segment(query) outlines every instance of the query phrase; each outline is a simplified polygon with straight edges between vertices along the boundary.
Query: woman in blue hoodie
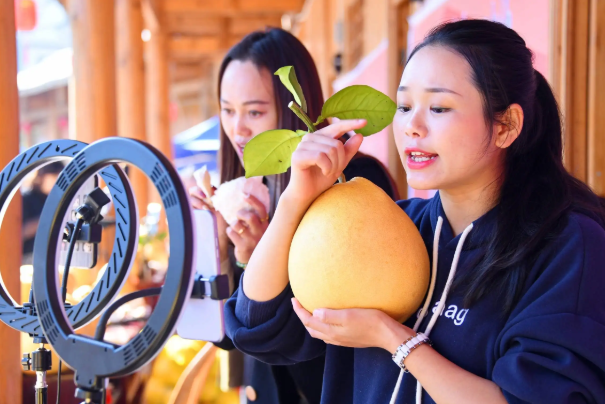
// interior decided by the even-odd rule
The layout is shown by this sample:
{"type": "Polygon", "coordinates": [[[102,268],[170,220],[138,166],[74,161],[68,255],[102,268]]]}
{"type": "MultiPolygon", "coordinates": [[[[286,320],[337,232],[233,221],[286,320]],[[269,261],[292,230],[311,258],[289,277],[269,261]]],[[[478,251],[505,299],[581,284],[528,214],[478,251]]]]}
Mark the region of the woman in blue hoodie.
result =
{"type": "Polygon", "coordinates": [[[343,133],[363,127],[364,121],[342,121],[305,136],[293,155],[291,179],[278,204],[273,220],[253,253],[238,290],[226,305],[227,333],[239,349],[272,364],[293,364],[326,354],[322,404],[451,403],[605,403],[605,237],[605,212],[597,196],[563,169],[560,115],[555,99],[544,77],[532,67],[532,53],[517,33],[501,24],[480,20],[468,20],[440,25],[409,56],[397,94],[398,111],[393,122],[395,141],[407,172],[408,184],[417,189],[439,189],[431,200],[410,199],[398,203],[417,226],[432,257],[433,276],[426,301],[415,316],[402,325],[378,310],[362,309],[305,311],[295,299],[288,283],[287,266],[290,242],[303,215],[314,199],[333,184],[363,140],[358,134],[343,144],[337,140],[343,133]]]}

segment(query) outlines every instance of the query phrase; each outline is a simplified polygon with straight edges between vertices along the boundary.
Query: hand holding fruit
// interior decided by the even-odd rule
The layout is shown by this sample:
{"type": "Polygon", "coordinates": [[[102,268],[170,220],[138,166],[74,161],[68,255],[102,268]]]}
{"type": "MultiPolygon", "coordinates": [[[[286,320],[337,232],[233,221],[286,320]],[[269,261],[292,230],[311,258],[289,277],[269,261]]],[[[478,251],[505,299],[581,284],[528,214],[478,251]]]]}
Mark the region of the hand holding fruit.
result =
{"type": "Polygon", "coordinates": [[[392,352],[392,341],[402,341],[415,334],[412,330],[404,326],[380,310],[372,309],[343,309],[339,310],[321,309],[316,309],[311,313],[302,307],[296,298],[292,298],[292,304],[295,312],[311,336],[322,340],[328,344],[348,347],[359,348],[379,347],[392,352]]]}
{"type": "Polygon", "coordinates": [[[305,134],[292,156],[292,169],[290,182],[285,192],[292,198],[306,204],[311,202],[335,183],[338,178],[358,150],[363,140],[362,136],[358,134],[352,137],[344,144],[339,139],[344,133],[361,128],[366,124],[366,120],[343,120],[328,126],[316,132],[305,134]]]}
{"type": "MultiPolygon", "coordinates": [[[[230,183],[225,189],[221,188],[226,194],[217,199],[213,189],[205,192],[198,186],[193,187],[189,190],[191,203],[194,209],[202,209],[214,211],[217,221],[219,244],[221,259],[225,259],[227,255],[227,246],[229,238],[233,243],[235,248],[235,258],[242,263],[247,263],[252,253],[268,226],[268,215],[266,206],[268,200],[264,203],[252,194],[241,194],[240,188],[243,183],[245,189],[251,190],[263,196],[268,196],[268,190],[259,190],[255,188],[246,187],[246,181],[252,186],[253,179],[242,181],[238,179],[230,183]],[[235,209],[241,205],[246,206],[235,213],[235,209]],[[225,217],[229,218],[230,224],[226,222],[225,217]],[[228,216],[223,216],[221,208],[228,216]],[[206,195],[211,191],[210,198],[206,195]]],[[[257,186],[267,187],[260,182],[257,186]]]]}
{"type": "Polygon", "coordinates": [[[235,247],[235,256],[238,261],[244,263],[248,262],[261,237],[265,232],[268,226],[268,214],[263,203],[252,195],[246,195],[246,200],[253,208],[253,210],[243,209],[238,212],[236,221],[226,228],[226,234],[233,243],[235,247]]]}

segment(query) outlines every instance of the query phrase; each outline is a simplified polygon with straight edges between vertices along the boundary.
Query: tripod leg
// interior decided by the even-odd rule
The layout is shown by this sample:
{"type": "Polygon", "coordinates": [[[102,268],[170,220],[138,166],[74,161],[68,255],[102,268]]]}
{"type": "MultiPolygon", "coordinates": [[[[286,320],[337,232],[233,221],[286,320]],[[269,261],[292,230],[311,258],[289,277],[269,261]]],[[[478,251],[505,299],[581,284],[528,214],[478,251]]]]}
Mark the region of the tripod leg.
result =
{"type": "Polygon", "coordinates": [[[35,396],[35,404],[47,404],[47,390],[46,375],[46,371],[36,371],[37,381],[36,380],[35,391],[36,395],[35,396]]]}

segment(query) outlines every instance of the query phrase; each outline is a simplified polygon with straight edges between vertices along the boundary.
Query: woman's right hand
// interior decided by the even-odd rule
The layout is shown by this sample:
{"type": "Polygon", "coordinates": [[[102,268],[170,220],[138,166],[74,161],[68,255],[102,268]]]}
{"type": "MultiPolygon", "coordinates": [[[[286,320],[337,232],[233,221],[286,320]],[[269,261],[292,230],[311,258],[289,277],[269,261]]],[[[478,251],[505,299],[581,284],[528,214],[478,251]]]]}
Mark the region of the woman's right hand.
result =
{"type": "Polygon", "coordinates": [[[309,133],[305,135],[292,156],[292,162],[291,179],[285,191],[287,196],[308,205],[322,193],[334,184],[350,161],[357,152],[364,138],[359,134],[354,135],[344,144],[338,139],[344,134],[350,131],[364,127],[367,122],[362,119],[357,120],[345,120],[339,121],[313,133],[309,133]]]}

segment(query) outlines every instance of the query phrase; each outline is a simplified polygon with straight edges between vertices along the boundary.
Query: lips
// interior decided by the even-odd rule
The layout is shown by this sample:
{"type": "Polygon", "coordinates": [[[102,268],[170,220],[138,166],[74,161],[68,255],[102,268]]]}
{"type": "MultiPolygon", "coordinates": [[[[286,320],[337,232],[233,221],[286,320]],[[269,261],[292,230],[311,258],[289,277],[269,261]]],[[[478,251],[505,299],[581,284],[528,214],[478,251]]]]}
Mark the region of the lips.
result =
{"type": "Polygon", "coordinates": [[[243,153],[246,143],[240,144],[241,143],[236,143],[236,152],[237,150],[238,154],[243,155],[243,153]]]}
{"type": "Polygon", "coordinates": [[[438,156],[437,154],[431,153],[420,149],[414,148],[408,148],[404,150],[406,155],[407,155],[407,159],[406,159],[408,167],[412,169],[421,169],[426,167],[433,163],[438,156]]]}

